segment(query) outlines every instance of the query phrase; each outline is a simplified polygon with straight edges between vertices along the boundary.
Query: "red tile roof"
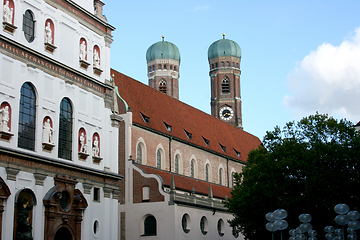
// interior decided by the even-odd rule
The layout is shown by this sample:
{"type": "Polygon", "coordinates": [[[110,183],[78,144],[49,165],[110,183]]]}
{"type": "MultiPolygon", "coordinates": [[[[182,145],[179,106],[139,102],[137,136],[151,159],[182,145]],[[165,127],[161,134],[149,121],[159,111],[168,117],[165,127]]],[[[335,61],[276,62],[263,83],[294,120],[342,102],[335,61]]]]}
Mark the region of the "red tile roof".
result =
{"type": "MultiPolygon", "coordinates": [[[[209,191],[209,183],[201,180],[192,178],[158,169],[142,165],[135,164],[140,168],[146,173],[159,175],[162,179],[165,187],[170,187],[171,181],[171,175],[174,174],[175,187],[177,190],[181,190],[191,192],[192,188],[194,188],[196,193],[204,195],[208,195],[209,191]]],[[[225,196],[230,197],[232,193],[230,193],[232,189],[224,186],[217,185],[212,183],[212,187],[213,197],[225,199],[225,196]]]]}
{"type": "Polygon", "coordinates": [[[205,149],[224,155],[240,161],[246,162],[249,151],[258,147],[261,143],[259,139],[255,136],[242,130],[228,124],[212,116],[171,97],[127,76],[112,69],[111,74],[114,78],[115,84],[118,88],[121,98],[125,100],[133,114],[133,123],[143,126],[205,149]],[[149,117],[149,124],[144,121],[142,115],[149,117]],[[164,122],[171,127],[171,132],[167,130],[164,122]],[[191,139],[188,138],[186,131],[192,135],[191,139]],[[226,152],[223,151],[220,144],[226,148],[226,152]],[[210,141],[208,146],[203,138],[210,141]],[[241,154],[239,158],[235,150],[241,154]]]}

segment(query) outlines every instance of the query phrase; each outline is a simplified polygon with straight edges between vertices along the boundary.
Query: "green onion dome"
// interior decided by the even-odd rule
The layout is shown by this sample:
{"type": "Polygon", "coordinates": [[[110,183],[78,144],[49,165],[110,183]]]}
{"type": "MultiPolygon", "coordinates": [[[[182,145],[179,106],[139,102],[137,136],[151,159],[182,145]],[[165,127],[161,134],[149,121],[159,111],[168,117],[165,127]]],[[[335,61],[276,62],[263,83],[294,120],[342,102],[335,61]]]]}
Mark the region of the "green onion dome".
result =
{"type": "Polygon", "coordinates": [[[211,44],[208,50],[208,60],[218,57],[224,57],[229,56],[241,58],[241,49],[237,43],[231,40],[227,39],[225,39],[225,34],[223,34],[223,39],[218,40],[211,44]]]}
{"type": "Polygon", "coordinates": [[[146,58],[147,62],[148,62],[155,59],[172,59],[176,60],[180,62],[180,53],[176,45],[170,42],[164,41],[164,35],[162,41],[155,43],[149,47],[146,53],[146,58]]]}

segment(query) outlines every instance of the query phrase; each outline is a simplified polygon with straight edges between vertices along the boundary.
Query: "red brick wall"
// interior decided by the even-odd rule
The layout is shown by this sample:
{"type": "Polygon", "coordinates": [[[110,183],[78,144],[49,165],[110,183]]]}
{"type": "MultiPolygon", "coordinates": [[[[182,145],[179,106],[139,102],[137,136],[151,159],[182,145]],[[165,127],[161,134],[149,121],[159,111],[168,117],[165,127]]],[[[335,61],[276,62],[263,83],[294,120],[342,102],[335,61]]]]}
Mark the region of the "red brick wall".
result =
{"type": "Polygon", "coordinates": [[[158,181],[154,178],[146,178],[142,176],[141,175],[138,171],[134,170],[133,171],[133,203],[139,203],[143,202],[143,198],[142,194],[143,190],[143,187],[148,186],[150,189],[150,200],[146,202],[160,202],[165,200],[164,197],[159,191],[158,181]]]}

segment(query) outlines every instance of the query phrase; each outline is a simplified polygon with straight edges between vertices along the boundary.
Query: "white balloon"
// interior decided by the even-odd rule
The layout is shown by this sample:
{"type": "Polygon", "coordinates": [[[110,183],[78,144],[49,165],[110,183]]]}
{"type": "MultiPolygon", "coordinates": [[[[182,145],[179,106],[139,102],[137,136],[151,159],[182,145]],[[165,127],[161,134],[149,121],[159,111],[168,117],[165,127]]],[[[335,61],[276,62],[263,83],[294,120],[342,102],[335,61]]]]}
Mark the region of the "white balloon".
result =
{"type": "Polygon", "coordinates": [[[335,237],[334,234],[330,233],[327,233],[325,236],[326,239],[329,240],[334,240],[335,237]]]}
{"type": "Polygon", "coordinates": [[[274,223],[272,222],[270,222],[266,224],[266,229],[271,232],[273,232],[277,230],[278,230],[274,223]]]}
{"type": "Polygon", "coordinates": [[[309,236],[315,237],[317,234],[316,230],[312,230],[310,231],[309,231],[308,235],[309,233],[309,236]]]}
{"type": "Polygon", "coordinates": [[[346,215],[337,215],[335,218],[335,222],[338,224],[343,226],[344,225],[348,224],[350,220],[348,216],[346,215]]]}
{"type": "Polygon", "coordinates": [[[309,214],[304,213],[303,215],[302,213],[299,217],[299,220],[304,223],[306,222],[310,222],[312,219],[311,215],[309,214]]]}
{"type": "Polygon", "coordinates": [[[356,220],[360,218],[360,213],[357,211],[349,211],[347,214],[347,215],[350,219],[351,220],[356,220]]]}
{"type": "Polygon", "coordinates": [[[274,215],[275,218],[279,220],[282,219],[286,218],[287,217],[287,213],[286,210],[282,209],[279,209],[275,210],[273,215],[274,215]]]}
{"type": "Polygon", "coordinates": [[[339,214],[346,214],[349,210],[349,206],[345,204],[338,204],[334,207],[334,211],[339,214]]]}
{"type": "Polygon", "coordinates": [[[356,230],[360,229],[360,221],[356,220],[352,220],[354,221],[350,221],[348,225],[349,227],[350,228],[356,230]]]}
{"type": "Polygon", "coordinates": [[[273,215],[273,212],[270,212],[265,215],[265,216],[267,220],[271,222],[274,221],[275,221],[275,219],[273,215]]]}
{"type": "Polygon", "coordinates": [[[334,227],[332,226],[326,226],[325,228],[325,232],[332,233],[330,232],[334,232],[334,227]]]}
{"type": "Polygon", "coordinates": [[[308,231],[312,230],[312,225],[309,223],[302,223],[300,226],[301,231],[304,233],[308,232],[308,231]]]}

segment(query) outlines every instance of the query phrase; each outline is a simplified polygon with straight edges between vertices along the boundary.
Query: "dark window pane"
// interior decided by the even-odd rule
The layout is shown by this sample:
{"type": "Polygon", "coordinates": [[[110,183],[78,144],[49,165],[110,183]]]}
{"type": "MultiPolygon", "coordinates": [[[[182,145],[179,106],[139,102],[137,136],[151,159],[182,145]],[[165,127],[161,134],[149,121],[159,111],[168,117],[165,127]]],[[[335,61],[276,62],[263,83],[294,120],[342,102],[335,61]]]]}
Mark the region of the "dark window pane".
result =
{"type": "Polygon", "coordinates": [[[23,29],[25,37],[28,42],[32,42],[34,40],[34,36],[35,22],[33,18],[33,15],[31,11],[29,10],[27,10],[24,15],[23,22],[23,29]]]}
{"type": "Polygon", "coordinates": [[[150,216],[146,217],[146,218],[144,222],[144,235],[147,236],[156,236],[157,232],[156,231],[156,220],[154,216],[150,216]]]}
{"type": "Polygon", "coordinates": [[[72,150],[72,107],[70,101],[66,98],[64,98],[61,103],[60,106],[59,128],[59,142],[58,157],[66,159],[71,160],[72,150]]]}
{"type": "Polygon", "coordinates": [[[35,150],[35,137],[36,103],[36,99],[35,92],[31,84],[25,82],[21,88],[20,102],[19,113],[19,130],[18,143],[18,147],[30,150],[35,150]]]}

